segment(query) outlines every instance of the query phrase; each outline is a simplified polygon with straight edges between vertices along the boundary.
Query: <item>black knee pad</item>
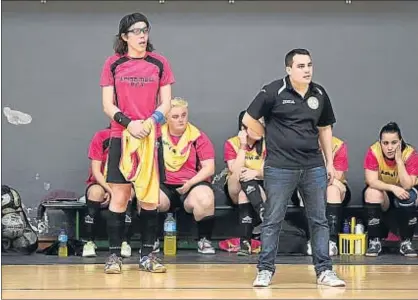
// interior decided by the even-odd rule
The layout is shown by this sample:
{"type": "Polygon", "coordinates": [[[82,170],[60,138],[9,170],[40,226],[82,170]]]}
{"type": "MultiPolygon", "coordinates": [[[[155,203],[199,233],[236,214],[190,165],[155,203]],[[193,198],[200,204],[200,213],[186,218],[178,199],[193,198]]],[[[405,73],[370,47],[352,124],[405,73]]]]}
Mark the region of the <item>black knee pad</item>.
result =
{"type": "Polygon", "coordinates": [[[411,208],[413,208],[415,212],[416,207],[417,193],[418,192],[414,189],[411,189],[409,192],[409,198],[406,200],[402,200],[396,197],[395,197],[393,201],[395,208],[407,209],[408,210],[411,208]]]}

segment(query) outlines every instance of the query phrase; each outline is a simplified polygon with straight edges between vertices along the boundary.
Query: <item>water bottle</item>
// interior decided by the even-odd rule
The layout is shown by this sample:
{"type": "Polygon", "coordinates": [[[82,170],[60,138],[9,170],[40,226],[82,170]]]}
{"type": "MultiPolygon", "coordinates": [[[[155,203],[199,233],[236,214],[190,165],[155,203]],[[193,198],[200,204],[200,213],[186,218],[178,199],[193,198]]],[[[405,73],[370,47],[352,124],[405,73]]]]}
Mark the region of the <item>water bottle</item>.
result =
{"type": "Polygon", "coordinates": [[[174,218],[172,213],[168,213],[166,218],[164,222],[164,255],[171,256],[177,255],[176,254],[177,247],[176,236],[176,221],[174,218]]]}
{"type": "Polygon", "coordinates": [[[63,229],[62,229],[59,234],[58,239],[59,243],[58,256],[61,257],[67,257],[68,255],[68,246],[67,248],[68,237],[65,230],[63,229]]]}
{"type": "Polygon", "coordinates": [[[343,229],[343,233],[347,233],[346,234],[350,233],[350,227],[349,222],[346,218],[344,221],[343,229]]]}

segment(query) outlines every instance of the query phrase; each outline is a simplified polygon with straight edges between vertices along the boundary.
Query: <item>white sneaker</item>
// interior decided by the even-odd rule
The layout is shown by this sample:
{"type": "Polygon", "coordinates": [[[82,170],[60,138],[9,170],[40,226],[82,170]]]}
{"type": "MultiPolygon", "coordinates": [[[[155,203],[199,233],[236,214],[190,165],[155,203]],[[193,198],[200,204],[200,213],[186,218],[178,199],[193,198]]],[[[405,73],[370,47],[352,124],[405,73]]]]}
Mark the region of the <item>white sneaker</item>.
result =
{"type": "Polygon", "coordinates": [[[338,249],[337,244],[333,241],[329,241],[329,254],[330,256],[334,256],[338,255],[338,249]]]}
{"type": "Polygon", "coordinates": [[[160,242],[158,238],[154,243],[154,244],[153,248],[152,253],[159,253],[160,251],[160,242]]]}
{"type": "Polygon", "coordinates": [[[121,246],[121,256],[125,258],[131,257],[131,250],[132,252],[130,245],[125,241],[124,241],[121,246]]]}
{"type": "Polygon", "coordinates": [[[96,255],[96,251],[95,253],[96,246],[94,242],[93,241],[89,241],[83,246],[82,257],[95,257],[96,255]]]}
{"type": "Polygon", "coordinates": [[[215,249],[212,245],[211,241],[205,238],[201,238],[198,242],[198,252],[204,254],[215,254],[215,249]]]}
{"type": "Polygon", "coordinates": [[[325,270],[327,271],[323,271],[318,277],[317,280],[317,284],[319,285],[323,285],[333,287],[345,287],[346,285],[346,283],[338,277],[336,273],[335,272],[330,270],[325,270]]]}
{"type": "Polygon", "coordinates": [[[307,243],[307,255],[310,256],[312,255],[312,249],[311,242],[310,239],[307,243]]]}
{"type": "MultiPolygon", "coordinates": [[[[329,254],[330,256],[334,256],[338,255],[338,248],[336,243],[332,241],[329,241],[329,254]]],[[[307,255],[311,256],[312,254],[312,249],[311,242],[310,239],[307,243],[307,255]]]]}
{"type": "Polygon", "coordinates": [[[273,272],[266,270],[262,270],[257,272],[257,276],[253,283],[253,287],[267,287],[270,285],[273,273],[273,272]]]}

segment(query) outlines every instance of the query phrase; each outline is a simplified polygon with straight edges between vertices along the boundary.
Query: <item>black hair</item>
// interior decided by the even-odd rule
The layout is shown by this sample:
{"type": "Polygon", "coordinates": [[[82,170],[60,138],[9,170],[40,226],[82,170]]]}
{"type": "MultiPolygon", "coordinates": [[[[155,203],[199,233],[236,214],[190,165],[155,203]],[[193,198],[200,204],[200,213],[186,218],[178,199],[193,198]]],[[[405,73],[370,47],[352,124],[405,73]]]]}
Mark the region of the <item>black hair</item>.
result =
{"type": "Polygon", "coordinates": [[[310,58],[311,56],[310,52],[306,49],[298,48],[299,49],[294,49],[287,53],[285,57],[285,66],[288,67],[292,67],[293,63],[293,59],[295,55],[308,55],[310,58]]]}
{"type": "MultiPolygon", "coordinates": [[[[117,54],[121,55],[125,55],[128,51],[128,47],[127,42],[122,39],[122,35],[127,33],[130,27],[135,24],[139,22],[144,22],[147,26],[150,31],[150,24],[146,16],[140,13],[134,13],[124,16],[120,21],[119,26],[119,30],[114,43],[114,50],[117,54]]],[[[146,51],[151,52],[155,50],[153,44],[148,40],[146,48],[146,51]]]]}
{"type": "Polygon", "coordinates": [[[399,138],[401,141],[401,151],[402,151],[406,148],[407,144],[402,137],[401,131],[400,128],[396,122],[389,122],[381,128],[379,135],[379,139],[381,140],[384,133],[397,133],[399,138]]]}
{"type": "MultiPolygon", "coordinates": [[[[241,131],[243,126],[245,130],[248,127],[244,125],[242,121],[243,121],[243,118],[246,112],[245,110],[243,111],[241,111],[238,117],[238,131],[241,131]]],[[[256,151],[258,155],[262,155],[263,147],[262,148],[263,142],[263,138],[262,138],[259,140],[255,141],[255,142],[254,146],[256,147],[256,151]]]]}

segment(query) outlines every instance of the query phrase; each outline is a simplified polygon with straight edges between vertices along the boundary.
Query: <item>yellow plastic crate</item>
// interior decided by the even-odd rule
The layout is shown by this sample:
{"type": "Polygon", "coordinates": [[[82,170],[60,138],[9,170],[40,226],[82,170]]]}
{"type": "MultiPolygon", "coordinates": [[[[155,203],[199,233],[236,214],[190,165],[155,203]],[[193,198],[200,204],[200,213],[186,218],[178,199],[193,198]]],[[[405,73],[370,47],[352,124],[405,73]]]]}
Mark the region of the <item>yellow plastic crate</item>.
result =
{"type": "Polygon", "coordinates": [[[366,234],[345,234],[341,233],[340,235],[339,233],[339,251],[340,255],[363,255],[365,254],[367,245],[366,244],[366,234]]]}

